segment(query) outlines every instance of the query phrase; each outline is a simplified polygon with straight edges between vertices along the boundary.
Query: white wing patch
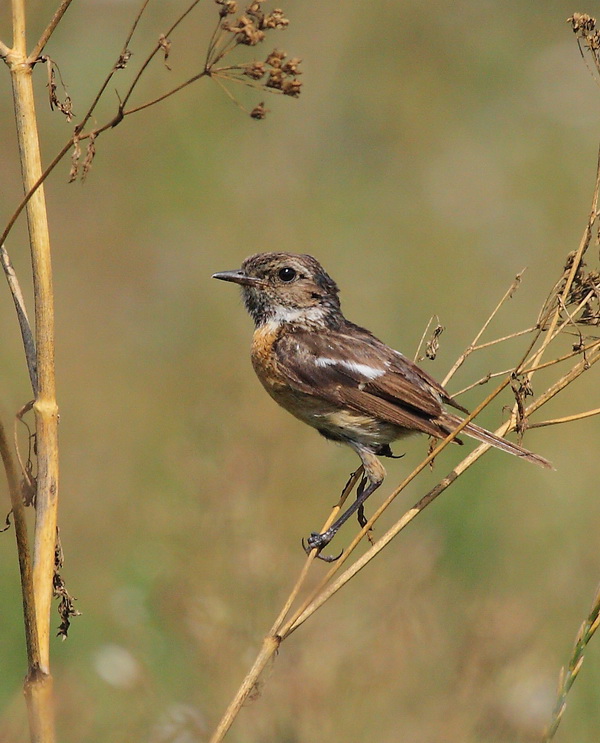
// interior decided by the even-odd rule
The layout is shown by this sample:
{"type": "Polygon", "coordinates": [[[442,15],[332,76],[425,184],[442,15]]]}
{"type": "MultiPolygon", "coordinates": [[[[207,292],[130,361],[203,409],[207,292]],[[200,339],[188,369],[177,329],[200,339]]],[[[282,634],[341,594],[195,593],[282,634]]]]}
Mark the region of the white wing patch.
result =
{"type": "Polygon", "coordinates": [[[385,369],[373,367],[369,365],[353,361],[338,359],[334,359],[326,357],[318,357],[314,360],[316,365],[322,367],[333,366],[344,367],[350,371],[363,377],[369,379],[375,379],[385,374],[386,370],[385,369]]]}

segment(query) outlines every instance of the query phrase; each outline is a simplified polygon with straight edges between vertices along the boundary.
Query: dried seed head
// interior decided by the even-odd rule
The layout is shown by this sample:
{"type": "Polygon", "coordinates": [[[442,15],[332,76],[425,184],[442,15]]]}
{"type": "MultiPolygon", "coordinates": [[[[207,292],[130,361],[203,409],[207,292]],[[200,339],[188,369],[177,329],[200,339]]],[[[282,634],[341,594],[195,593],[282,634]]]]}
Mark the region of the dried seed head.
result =
{"type": "Polygon", "coordinates": [[[285,80],[282,84],[281,88],[284,95],[295,97],[299,97],[302,83],[296,79],[291,80],[285,80]]]}
{"type": "Polygon", "coordinates": [[[571,23],[574,32],[578,33],[578,35],[586,35],[586,34],[594,31],[596,26],[596,19],[587,14],[575,13],[567,19],[567,23],[571,23]]]}
{"type": "Polygon", "coordinates": [[[251,19],[246,16],[242,16],[240,19],[240,29],[236,39],[239,43],[250,46],[256,45],[264,40],[265,36],[264,31],[260,30],[251,19]]]}
{"type": "Polygon", "coordinates": [[[263,28],[273,29],[277,28],[279,29],[287,27],[289,24],[289,20],[285,18],[281,9],[274,9],[271,13],[264,18],[263,23],[263,28]]]}
{"type": "Polygon", "coordinates": [[[260,102],[250,113],[250,116],[254,119],[261,120],[265,118],[269,110],[264,107],[264,102],[260,102]]]}
{"type": "Polygon", "coordinates": [[[244,66],[243,74],[249,77],[254,80],[258,80],[262,78],[266,73],[265,64],[260,61],[255,61],[244,66]]]}
{"type": "Polygon", "coordinates": [[[281,68],[284,73],[290,75],[297,75],[302,74],[298,67],[302,60],[299,58],[292,58],[283,64],[281,68]]]}
{"type": "Polygon", "coordinates": [[[222,6],[219,12],[220,17],[224,17],[228,15],[235,14],[238,8],[236,0],[214,0],[217,4],[222,6]]]}
{"type": "Polygon", "coordinates": [[[279,68],[283,65],[283,60],[287,57],[286,53],[280,50],[274,49],[269,55],[265,61],[269,65],[275,68],[279,68]]]}
{"type": "Polygon", "coordinates": [[[266,83],[266,87],[275,89],[282,90],[284,81],[284,75],[280,68],[275,68],[270,71],[269,77],[266,83]]]}

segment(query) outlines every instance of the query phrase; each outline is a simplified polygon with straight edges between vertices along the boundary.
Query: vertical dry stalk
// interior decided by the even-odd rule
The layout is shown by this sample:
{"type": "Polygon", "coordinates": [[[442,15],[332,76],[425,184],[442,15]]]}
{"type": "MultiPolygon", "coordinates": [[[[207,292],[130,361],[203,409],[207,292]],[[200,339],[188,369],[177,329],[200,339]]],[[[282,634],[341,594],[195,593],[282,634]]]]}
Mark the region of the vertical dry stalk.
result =
{"type": "MultiPolygon", "coordinates": [[[[36,512],[32,569],[32,583],[35,611],[26,618],[26,623],[33,618],[39,655],[30,661],[25,687],[30,723],[31,740],[42,743],[51,743],[55,740],[52,689],[49,660],[50,614],[53,586],[58,494],[58,444],[57,437],[58,415],[55,392],[54,349],[54,315],[50,243],[44,189],[40,186],[27,203],[27,218],[31,256],[35,307],[35,337],[37,385],[33,407],[36,421],[37,475],[36,512]]],[[[10,70],[24,193],[28,192],[40,177],[42,172],[32,80],[32,64],[27,56],[25,0],[12,0],[13,46],[4,58],[10,70]]]]}

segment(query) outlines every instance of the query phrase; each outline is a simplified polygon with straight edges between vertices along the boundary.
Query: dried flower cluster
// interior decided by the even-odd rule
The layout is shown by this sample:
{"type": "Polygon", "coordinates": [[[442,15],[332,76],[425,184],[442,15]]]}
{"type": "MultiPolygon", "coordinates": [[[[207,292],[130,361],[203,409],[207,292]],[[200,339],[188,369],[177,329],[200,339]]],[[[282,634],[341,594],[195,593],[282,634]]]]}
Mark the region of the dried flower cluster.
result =
{"type": "MultiPolygon", "coordinates": [[[[578,307],[584,305],[580,315],[577,319],[577,323],[592,326],[596,326],[600,325],[600,272],[593,270],[586,270],[586,265],[582,260],[576,272],[568,294],[567,301],[568,306],[578,307]]],[[[574,254],[569,254],[565,269],[570,271],[574,258],[574,254]]]]}
{"type": "Polygon", "coordinates": [[[597,22],[595,18],[587,14],[575,13],[566,20],[571,24],[573,32],[576,34],[581,53],[583,54],[582,44],[591,52],[597,69],[600,73],[600,32],[597,28],[597,22]]]}
{"type": "Polygon", "coordinates": [[[567,255],[561,278],[556,284],[546,302],[538,319],[538,326],[547,330],[548,321],[552,314],[558,310],[563,322],[568,322],[572,329],[580,335],[580,345],[586,340],[582,334],[581,326],[600,326],[600,272],[596,270],[588,270],[584,261],[580,259],[572,279],[573,264],[577,257],[577,253],[573,252],[567,255]],[[566,285],[570,286],[564,300],[560,299],[564,294],[566,285]]]}
{"type": "MultiPolygon", "coordinates": [[[[287,54],[276,48],[271,51],[265,59],[225,66],[220,64],[225,56],[240,46],[255,46],[263,43],[269,31],[285,29],[290,22],[279,8],[266,13],[263,7],[265,0],[254,0],[240,12],[236,0],[215,0],[219,8],[219,24],[209,48],[206,63],[206,70],[208,75],[219,80],[240,82],[252,87],[269,92],[278,92],[291,97],[299,97],[302,85],[298,78],[301,73],[299,67],[301,60],[295,57],[288,59],[287,54]]],[[[249,112],[252,118],[263,119],[268,111],[262,102],[249,112]]],[[[241,107],[240,102],[226,89],[227,94],[241,107]]]]}

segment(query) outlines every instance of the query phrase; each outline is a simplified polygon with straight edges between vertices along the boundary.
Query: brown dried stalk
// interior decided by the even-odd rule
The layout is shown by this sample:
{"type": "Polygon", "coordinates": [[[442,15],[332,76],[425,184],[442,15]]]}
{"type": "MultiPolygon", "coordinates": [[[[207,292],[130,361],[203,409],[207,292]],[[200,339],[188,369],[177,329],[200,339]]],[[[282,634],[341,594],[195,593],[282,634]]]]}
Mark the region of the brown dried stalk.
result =
{"type": "MultiPolygon", "coordinates": [[[[28,543],[22,533],[25,528],[20,506],[15,511],[15,522],[19,531],[18,546],[23,588],[25,625],[28,636],[28,673],[25,684],[32,740],[50,743],[55,739],[49,655],[50,615],[53,587],[58,495],[58,447],[57,438],[58,412],[55,391],[54,350],[54,315],[50,243],[46,208],[43,188],[31,191],[42,173],[32,81],[33,65],[29,62],[26,45],[26,13],[24,0],[12,0],[13,44],[11,49],[3,49],[4,60],[10,70],[24,193],[33,192],[26,204],[34,290],[35,320],[35,340],[33,344],[17,280],[7,255],[3,250],[2,261],[18,312],[35,399],[33,403],[36,425],[37,483],[33,554],[31,559],[28,543]],[[33,345],[35,349],[35,365],[32,359],[33,345]],[[35,641],[31,641],[31,633],[35,633],[35,641]]],[[[70,3],[63,2],[36,46],[42,49],[70,3]]],[[[10,481],[11,463],[3,456],[5,468],[10,481]]],[[[10,497],[21,499],[20,490],[17,495],[13,483],[10,497]]]]}

